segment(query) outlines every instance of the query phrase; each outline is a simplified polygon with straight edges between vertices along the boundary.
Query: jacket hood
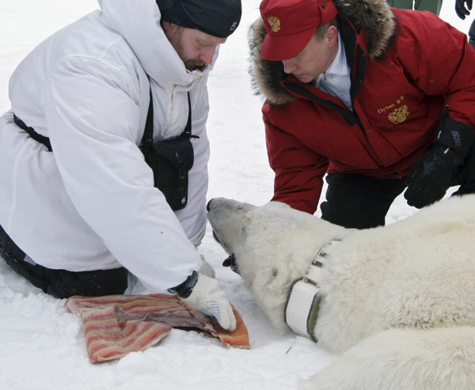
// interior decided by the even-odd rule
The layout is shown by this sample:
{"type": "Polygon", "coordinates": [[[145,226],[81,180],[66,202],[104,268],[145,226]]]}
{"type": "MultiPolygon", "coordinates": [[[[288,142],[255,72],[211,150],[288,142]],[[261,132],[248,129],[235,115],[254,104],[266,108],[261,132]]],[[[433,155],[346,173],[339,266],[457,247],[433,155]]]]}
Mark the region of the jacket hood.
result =
{"type": "MultiPolygon", "coordinates": [[[[394,33],[396,23],[393,14],[385,0],[333,0],[338,10],[339,14],[349,19],[358,32],[362,28],[366,34],[366,51],[369,58],[374,59],[382,56],[385,49],[394,33]]],[[[280,81],[284,73],[282,62],[267,61],[261,55],[261,48],[266,32],[263,20],[260,16],[249,29],[249,41],[251,57],[251,64],[250,71],[252,78],[252,83],[256,94],[262,94],[271,102],[278,105],[286,104],[295,98],[281,86],[280,81]]]]}
{"type": "Polygon", "coordinates": [[[160,86],[171,85],[191,86],[193,82],[209,72],[212,68],[217,56],[218,50],[216,50],[215,56],[211,65],[205,67],[203,71],[187,71],[184,64],[173,47],[168,40],[160,24],[161,16],[160,11],[155,0],[142,0],[138,2],[134,0],[98,0],[101,8],[103,21],[109,27],[123,36],[139,60],[146,73],[160,86]]]}

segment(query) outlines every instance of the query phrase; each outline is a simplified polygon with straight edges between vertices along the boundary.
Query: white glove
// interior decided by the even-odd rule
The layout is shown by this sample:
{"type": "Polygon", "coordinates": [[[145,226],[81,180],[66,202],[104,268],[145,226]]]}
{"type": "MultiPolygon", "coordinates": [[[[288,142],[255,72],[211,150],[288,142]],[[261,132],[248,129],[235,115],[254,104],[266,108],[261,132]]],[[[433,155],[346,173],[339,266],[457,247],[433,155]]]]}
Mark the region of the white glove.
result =
{"type": "Polygon", "coordinates": [[[181,297],[178,293],[178,297],[190,307],[207,315],[215,317],[222,328],[233,332],[236,328],[236,320],[231,306],[224,293],[219,287],[217,280],[200,273],[197,273],[198,277],[196,284],[192,287],[191,294],[187,297],[181,297]]]}

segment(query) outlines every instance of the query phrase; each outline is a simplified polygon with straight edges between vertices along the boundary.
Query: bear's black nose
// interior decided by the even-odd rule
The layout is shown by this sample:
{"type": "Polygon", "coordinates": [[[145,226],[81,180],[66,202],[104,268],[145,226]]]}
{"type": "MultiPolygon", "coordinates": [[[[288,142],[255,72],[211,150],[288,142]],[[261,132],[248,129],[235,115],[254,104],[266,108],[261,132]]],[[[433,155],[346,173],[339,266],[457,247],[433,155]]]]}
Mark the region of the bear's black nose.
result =
{"type": "Polygon", "coordinates": [[[212,198],[207,204],[206,208],[208,212],[210,211],[210,207],[211,203],[213,200],[212,198]]]}

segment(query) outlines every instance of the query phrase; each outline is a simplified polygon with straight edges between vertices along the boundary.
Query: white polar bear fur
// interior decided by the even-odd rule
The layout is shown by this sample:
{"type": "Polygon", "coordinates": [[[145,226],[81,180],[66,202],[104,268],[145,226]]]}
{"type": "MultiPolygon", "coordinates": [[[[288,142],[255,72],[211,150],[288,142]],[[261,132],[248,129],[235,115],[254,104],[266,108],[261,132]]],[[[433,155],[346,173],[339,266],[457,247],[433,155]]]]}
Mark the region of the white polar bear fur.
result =
{"type": "Polygon", "coordinates": [[[234,253],[241,277],[273,324],[281,330],[289,330],[284,321],[284,308],[291,283],[303,276],[312,260],[321,249],[326,255],[321,292],[323,296],[315,331],[319,343],[334,352],[342,352],[342,356],[309,380],[301,383],[301,389],[337,390],[475,390],[475,194],[445,200],[422,210],[413,216],[389,226],[363,230],[346,229],[276,202],[261,207],[217,197],[210,202],[208,218],[220,243],[229,254],[234,253]]]}

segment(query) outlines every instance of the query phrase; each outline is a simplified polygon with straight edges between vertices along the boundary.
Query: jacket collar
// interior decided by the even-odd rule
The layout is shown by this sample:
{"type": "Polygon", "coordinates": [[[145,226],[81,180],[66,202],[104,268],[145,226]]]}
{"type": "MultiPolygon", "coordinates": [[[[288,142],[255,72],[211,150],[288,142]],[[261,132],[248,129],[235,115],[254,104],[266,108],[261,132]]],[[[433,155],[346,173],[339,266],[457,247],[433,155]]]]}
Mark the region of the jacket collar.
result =
{"type": "MultiPolygon", "coordinates": [[[[366,52],[369,59],[375,59],[383,56],[384,52],[395,32],[395,18],[387,3],[383,0],[333,0],[339,12],[340,31],[350,67],[354,66],[355,47],[358,45],[366,52]]],[[[282,62],[265,61],[259,52],[267,32],[261,17],[250,27],[249,41],[251,52],[251,72],[253,86],[257,95],[261,94],[272,103],[278,105],[284,105],[294,100],[294,96],[281,85],[281,80],[285,77],[282,62]]]]}

